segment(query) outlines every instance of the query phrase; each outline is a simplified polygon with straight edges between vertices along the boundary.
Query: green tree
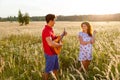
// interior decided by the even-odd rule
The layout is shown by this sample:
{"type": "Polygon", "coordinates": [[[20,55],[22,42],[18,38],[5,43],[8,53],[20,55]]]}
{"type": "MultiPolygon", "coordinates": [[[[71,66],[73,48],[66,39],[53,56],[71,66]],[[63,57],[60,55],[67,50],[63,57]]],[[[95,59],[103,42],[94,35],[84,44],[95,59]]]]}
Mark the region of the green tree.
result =
{"type": "Polygon", "coordinates": [[[19,9],[18,16],[18,22],[21,24],[19,25],[23,25],[24,22],[23,15],[19,9]]]}
{"type": "Polygon", "coordinates": [[[7,21],[13,22],[14,21],[12,16],[9,16],[7,19],[7,21]]]}
{"type": "Polygon", "coordinates": [[[25,13],[24,17],[24,21],[25,25],[29,24],[29,22],[30,18],[28,13],[25,13]]]}

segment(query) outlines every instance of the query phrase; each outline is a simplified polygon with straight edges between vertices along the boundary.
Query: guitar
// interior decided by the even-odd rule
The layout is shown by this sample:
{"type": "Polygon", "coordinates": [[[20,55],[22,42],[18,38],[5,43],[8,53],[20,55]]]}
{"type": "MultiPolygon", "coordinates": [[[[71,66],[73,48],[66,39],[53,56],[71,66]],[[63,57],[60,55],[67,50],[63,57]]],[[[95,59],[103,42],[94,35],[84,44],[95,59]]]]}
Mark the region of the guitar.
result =
{"type": "MultiPolygon", "coordinates": [[[[66,32],[64,27],[64,33],[60,36],[59,36],[54,40],[57,44],[58,43],[62,42],[63,37],[65,36],[65,32],[66,32]]],[[[54,47],[53,49],[54,51],[57,55],[60,54],[62,46],[58,47],[54,47]]]]}

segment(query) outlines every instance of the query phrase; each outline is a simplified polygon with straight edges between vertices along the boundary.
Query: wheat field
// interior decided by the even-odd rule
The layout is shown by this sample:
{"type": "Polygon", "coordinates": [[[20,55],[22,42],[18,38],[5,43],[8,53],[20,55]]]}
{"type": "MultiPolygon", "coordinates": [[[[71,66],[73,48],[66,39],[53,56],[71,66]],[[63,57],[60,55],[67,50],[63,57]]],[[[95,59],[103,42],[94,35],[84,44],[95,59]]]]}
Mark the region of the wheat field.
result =
{"type": "MultiPolygon", "coordinates": [[[[63,46],[61,53],[59,56],[60,67],[59,74],[58,76],[59,80],[120,80],[120,22],[90,22],[91,26],[92,24],[93,29],[97,30],[96,41],[94,45],[93,46],[93,59],[89,67],[89,68],[88,72],[81,72],[78,70],[80,66],[80,62],[78,61],[79,47],[78,34],[81,30],[80,26],[81,22],[69,22],[65,21],[67,22],[56,22],[56,23],[54,27],[55,32],[57,35],[61,34],[65,27],[68,34],[63,40],[64,45],[63,46]]],[[[42,75],[44,71],[45,63],[44,55],[41,42],[41,33],[42,29],[45,24],[45,22],[30,22],[30,24],[26,26],[21,26],[16,22],[11,22],[13,23],[7,22],[0,22],[0,80],[42,80],[42,75]]],[[[52,76],[52,74],[49,79],[50,80],[54,80],[52,76]]]]}

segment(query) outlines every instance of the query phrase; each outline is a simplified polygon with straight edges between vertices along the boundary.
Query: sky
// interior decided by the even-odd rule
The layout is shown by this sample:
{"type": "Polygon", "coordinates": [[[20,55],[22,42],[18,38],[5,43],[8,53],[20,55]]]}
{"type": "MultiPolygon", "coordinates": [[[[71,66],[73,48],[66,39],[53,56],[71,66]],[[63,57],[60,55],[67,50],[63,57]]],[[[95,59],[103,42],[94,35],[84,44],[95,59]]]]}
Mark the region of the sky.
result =
{"type": "Polygon", "coordinates": [[[22,13],[26,13],[25,12],[29,13],[30,16],[44,16],[49,13],[52,13],[56,15],[79,15],[96,14],[109,14],[120,13],[120,3],[119,5],[120,1],[118,0],[0,0],[0,17],[16,16],[18,15],[18,11],[21,10],[22,13]]]}

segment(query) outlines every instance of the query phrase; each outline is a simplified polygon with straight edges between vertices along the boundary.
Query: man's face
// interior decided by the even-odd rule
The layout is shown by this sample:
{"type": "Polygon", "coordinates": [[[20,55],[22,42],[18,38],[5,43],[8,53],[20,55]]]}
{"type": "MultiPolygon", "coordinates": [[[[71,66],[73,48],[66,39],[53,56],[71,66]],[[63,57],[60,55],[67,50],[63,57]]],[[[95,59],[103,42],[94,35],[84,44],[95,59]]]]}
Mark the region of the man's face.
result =
{"type": "Polygon", "coordinates": [[[55,23],[55,20],[51,20],[50,23],[51,21],[51,26],[53,27],[55,23]]]}

